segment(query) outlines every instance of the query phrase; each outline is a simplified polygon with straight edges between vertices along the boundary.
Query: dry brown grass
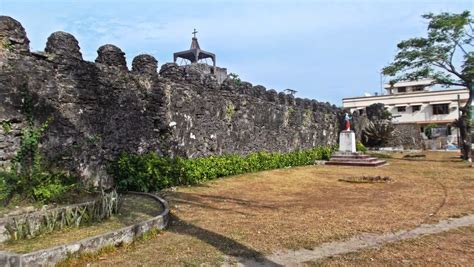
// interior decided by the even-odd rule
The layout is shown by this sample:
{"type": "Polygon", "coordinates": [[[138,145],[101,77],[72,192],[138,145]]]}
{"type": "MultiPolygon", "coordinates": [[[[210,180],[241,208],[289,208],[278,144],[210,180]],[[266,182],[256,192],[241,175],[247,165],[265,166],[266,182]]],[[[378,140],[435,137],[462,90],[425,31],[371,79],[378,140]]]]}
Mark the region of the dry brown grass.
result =
{"type": "Polygon", "coordinates": [[[367,250],[359,253],[352,253],[341,256],[331,258],[320,262],[308,263],[307,266],[404,266],[471,266],[474,262],[474,226],[456,229],[442,234],[422,237],[394,244],[390,244],[379,248],[367,250]]]}
{"type": "Polygon", "coordinates": [[[174,218],[168,230],[155,240],[138,245],[124,253],[119,250],[103,257],[98,263],[102,265],[127,265],[131,264],[162,265],[218,263],[224,255],[255,257],[286,249],[312,248],[323,242],[342,239],[365,232],[379,233],[411,228],[423,223],[430,223],[445,218],[474,212],[474,173],[467,165],[455,158],[456,153],[433,152],[427,154],[427,159],[415,160],[402,159],[403,154],[395,154],[389,165],[378,168],[356,167],[314,166],[275,170],[231,177],[207,183],[199,187],[186,187],[163,193],[170,203],[174,218]],[[363,176],[388,176],[395,180],[391,183],[361,184],[339,182],[340,177],[363,176]]]}

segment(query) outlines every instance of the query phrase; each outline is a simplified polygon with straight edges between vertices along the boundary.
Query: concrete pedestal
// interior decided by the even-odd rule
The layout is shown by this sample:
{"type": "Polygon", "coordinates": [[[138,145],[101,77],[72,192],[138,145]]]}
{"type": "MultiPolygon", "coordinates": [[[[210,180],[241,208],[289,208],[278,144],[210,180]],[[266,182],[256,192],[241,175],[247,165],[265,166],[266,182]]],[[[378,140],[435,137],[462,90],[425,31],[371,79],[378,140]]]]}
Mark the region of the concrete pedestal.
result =
{"type": "Polygon", "coordinates": [[[347,152],[352,153],[356,152],[356,148],[355,133],[352,131],[347,131],[345,130],[341,132],[339,138],[339,152],[347,152]]]}
{"type": "Polygon", "coordinates": [[[371,167],[375,167],[385,165],[386,161],[375,158],[360,152],[356,152],[356,146],[355,133],[352,131],[341,131],[339,138],[339,151],[334,153],[326,164],[329,165],[355,166],[371,167]]]}

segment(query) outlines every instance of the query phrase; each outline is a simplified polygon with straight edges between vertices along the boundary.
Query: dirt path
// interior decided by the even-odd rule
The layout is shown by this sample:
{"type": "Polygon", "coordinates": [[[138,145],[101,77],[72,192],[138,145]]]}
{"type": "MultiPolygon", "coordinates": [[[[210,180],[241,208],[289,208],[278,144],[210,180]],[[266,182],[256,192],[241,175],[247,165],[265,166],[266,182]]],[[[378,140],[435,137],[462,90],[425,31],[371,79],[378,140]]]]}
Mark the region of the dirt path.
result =
{"type": "MultiPolygon", "coordinates": [[[[325,243],[311,250],[303,249],[295,251],[289,251],[279,252],[266,257],[268,260],[266,264],[249,259],[239,259],[238,266],[296,266],[303,265],[304,262],[319,260],[328,257],[374,247],[380,246],[388,243],[392,243],[425,235],[441,233],[456,228],[474,225],[474,214],[463,217],[445,220],[439,222],[435,224],[423,224],[411,230],[404,230],[389,234],[365,234],[357,236],[345,241],[331,242],[325,243]],[[269,261],[273,264],[268,264],[269,261]]],[[[227,266],[236,264],[231,264],[228,263],[227,266]]]]}

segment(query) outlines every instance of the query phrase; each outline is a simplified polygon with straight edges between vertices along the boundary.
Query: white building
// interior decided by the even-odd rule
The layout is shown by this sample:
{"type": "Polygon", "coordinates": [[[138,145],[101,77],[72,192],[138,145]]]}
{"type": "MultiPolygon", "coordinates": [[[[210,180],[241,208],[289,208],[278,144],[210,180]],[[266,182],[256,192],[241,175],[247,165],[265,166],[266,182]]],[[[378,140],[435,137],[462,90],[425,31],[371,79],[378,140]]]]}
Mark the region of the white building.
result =
{"type": "Polygon", "coordinates": [[[424,125],[435,124],[442,128],[446,128],[446,134],[448,135],[457,133],[452,133],[449,124],[459,117],[459,107],[465,105],[469,96],[469,91],[467,88],[440,90],[432,90],[432,80],[421,80],[419,81],[408,81],[396,83],[392,86],[388,84],[384,85],[387,94],[381,95],[344,98],[343,103],[344,108],[350,109],[351,113],[357,110],[365,111],[365,107],[375,103],[383,103],[388,110],[393,115],[393,124],[415,124],[420,126],[420,132],[423,132],[424,125]]]}

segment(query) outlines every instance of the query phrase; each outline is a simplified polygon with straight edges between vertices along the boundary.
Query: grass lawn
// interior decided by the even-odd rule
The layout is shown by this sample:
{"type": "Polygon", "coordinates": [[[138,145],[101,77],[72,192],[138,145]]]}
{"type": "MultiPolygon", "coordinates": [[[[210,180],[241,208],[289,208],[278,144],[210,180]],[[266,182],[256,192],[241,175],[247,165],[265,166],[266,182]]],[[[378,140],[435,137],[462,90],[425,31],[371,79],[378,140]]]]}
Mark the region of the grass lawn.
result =
{"type": "Polygon", "coordinates": [[[173,216],[168,229],[151,240],[143,241],[94,258],[84,258],[69,263],[82,265],[92,260],[98,265],[198,265],[202,263],[215,264],[222,262],[224,255],[260,258],[264,255],[288,249],[312,248],[324,242],[345,239],[364,232],[379,233],[412,228],[423,223],[433,223],[445,218],[474,213],[474,170],[458,159],[456,153],[440,152],[429,152],[426,158],[408,160],[403,158],[403,154],[392,154],[393,159],[388,159],[389,165],[377,168],[327,166],[321,165],[283,169],[235,176],[209,182],[201,186],[179,188],[174,191],[170,190],[161,193],[170,203],[173,216]],[[337,179],[363,175],[368,176],[388,176],[395,181],[388,183],[347,183],[337,179]]]}
{"type": "Polygon", "coordinates": [[[403,265],[408,266],[447,266],[471,266],[474,262],[474,226],[456,229],[437,235],[431,235],[404,241],[398,243],[386,245],[380,248],[375,249],[371,249],[357,253],[352,253],[327,259],[319,262],[307,263],[308,266],[399,266],[403,265]]]}

